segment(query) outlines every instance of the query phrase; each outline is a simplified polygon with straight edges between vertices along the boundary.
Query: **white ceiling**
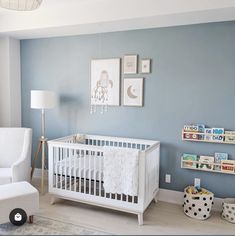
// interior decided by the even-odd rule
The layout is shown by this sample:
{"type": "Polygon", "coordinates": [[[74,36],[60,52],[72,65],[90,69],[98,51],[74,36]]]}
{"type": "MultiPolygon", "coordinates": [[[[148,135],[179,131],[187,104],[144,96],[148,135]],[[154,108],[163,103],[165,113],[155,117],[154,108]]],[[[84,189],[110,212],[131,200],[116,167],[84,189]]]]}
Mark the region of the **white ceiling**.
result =
{"type": "Polygon", "coordinates": [[[41,7],[37,10],[30,12],[21,12],[6,10],[0,8],[0,35],[6,35],[22,39],[29,38],[48,37],[69,35],[86,34],[102,32],[107,32],[146,28],[160,27],[201,23],[212,22],[235,20],[235,0],[43,0],[41,7]]]}

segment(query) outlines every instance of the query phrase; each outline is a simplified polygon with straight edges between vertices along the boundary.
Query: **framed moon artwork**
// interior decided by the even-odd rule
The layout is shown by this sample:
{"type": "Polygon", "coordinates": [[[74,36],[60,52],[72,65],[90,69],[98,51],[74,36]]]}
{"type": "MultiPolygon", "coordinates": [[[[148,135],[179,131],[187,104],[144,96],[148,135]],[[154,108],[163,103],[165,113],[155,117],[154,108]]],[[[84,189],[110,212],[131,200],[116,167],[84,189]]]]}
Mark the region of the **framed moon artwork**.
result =
{"type": "Polygon", "coordinates": [[[91,88],[91,105],[112,106],[119,106],[120,104],[120,58],[115,58],[113,59],[96,59],[91,61],[91,84],[90,82],[91,88]]]}
{"type": "Polygon", "coordinates": [[[123,93],[123,105],[126,106],[143,106],[143,87],[144,79],[142,78],[126,78],[125,80],[124,78],[123,93]]]}

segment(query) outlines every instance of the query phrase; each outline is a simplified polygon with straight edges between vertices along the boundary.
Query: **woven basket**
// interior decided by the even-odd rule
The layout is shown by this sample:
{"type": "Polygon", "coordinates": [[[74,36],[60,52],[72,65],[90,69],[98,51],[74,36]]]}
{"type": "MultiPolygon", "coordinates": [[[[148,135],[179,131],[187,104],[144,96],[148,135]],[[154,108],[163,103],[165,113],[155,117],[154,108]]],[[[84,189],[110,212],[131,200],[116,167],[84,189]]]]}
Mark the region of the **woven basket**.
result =
{"type": "Polygon", "coordinates": [[[228,221],[232,223],[235,223],[235,198],[227,198],[223,200],[223,205],[222,218],[223,218],[228,221]]]}
{"type": "Polygon", "coordinates": [[[184,189],[184,202],[183,206],[184,208],[184,213],[188,216],[192,218],[200,220],[204,220],[210,217],[211,213],[212,206],[214,197],[214,194],[205,189],[202,189],[210,193],[208,194],[190,194],[186,191],[188,187],[184,189]]]}

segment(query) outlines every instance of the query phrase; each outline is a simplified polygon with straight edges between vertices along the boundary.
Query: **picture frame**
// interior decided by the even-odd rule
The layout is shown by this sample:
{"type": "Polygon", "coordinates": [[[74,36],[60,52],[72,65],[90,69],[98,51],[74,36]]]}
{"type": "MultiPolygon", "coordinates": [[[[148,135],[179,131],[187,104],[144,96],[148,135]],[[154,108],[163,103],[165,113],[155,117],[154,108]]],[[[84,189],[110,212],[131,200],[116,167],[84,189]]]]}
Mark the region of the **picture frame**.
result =
{"type": "Polygon", "coordinates": [[[99,105],[116,106],[120,106],[120,78],[121,72],[120,74],[121,59],[119,58],[110,58],[106,59],[92,59],[91,62],[90,86],[91,104],[92,105],[99,105]]]}
{"type": "Polygon", "coordinates": [[[137,74],[138,67],[137,69],[138,63],[138,56],[137,54],[133,54],[131,55],[124,55],[123,60],[123,74],[127,75],[130,74],[137,74]]]}
{"type": "Polygon", "coordinates": [[[151,73],[151,59],[141,59],[140,66],[140,73],[143,74],[147,74],[151,73]]]}
{"type": "Polygon", "coordinates": [[[143,105],[144,87],[144,78],[125,78],[123,82],[123,105],[126,106],[131,106],[142,107],[143,105]]]}

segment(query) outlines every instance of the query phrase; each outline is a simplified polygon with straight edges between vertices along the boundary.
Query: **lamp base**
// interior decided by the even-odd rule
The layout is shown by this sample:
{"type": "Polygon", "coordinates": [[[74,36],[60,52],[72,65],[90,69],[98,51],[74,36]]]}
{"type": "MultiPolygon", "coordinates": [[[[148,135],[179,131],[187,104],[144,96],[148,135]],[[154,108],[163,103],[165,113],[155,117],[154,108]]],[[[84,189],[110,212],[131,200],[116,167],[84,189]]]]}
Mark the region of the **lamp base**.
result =
{"type": "Polygon", "coordinates": [[[32,180],[35,168],[35,164],[39,156],[40,151],[41,153],[41,171],[41,194],[44,194],[44,176],[45,164],[45,160],[46,156],[45,153],[45,149],[47,146],[47,141],[48,139],[42,136],[42,137],[39,138],[38,144],[34,157],[32,165],[31,176],[31,180],[32,180]]]}

